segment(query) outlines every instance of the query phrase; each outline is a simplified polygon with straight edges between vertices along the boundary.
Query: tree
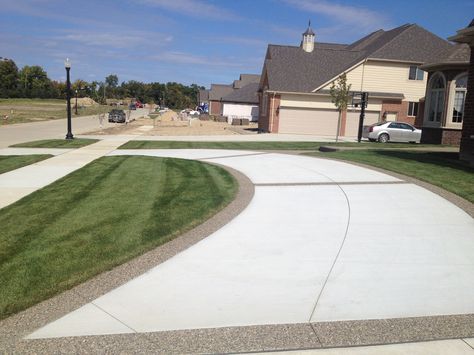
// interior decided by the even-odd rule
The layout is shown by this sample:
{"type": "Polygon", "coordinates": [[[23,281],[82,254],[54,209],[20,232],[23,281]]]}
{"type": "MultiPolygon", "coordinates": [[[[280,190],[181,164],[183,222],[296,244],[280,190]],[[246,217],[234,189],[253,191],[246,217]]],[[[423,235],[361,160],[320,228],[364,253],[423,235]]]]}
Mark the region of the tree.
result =
{"type": "Polygon", "coordinates": [[[349,95],[351,84],[347,85],[347,78],[345,73],[341,74],[337,80],[332,82],[330,88],[330,94],[332,103],[334,103],[339,112],[338,119],[337,131],[336,136],[336,143],[338,140],[340,128],[342,112],[346,110],[348,105],[349,95]]]}
{"type": "Polygon", "coordinates": [[[18,72],[18,68],[13,60],[9,59],[4,59],[0,61],[0,97],[7,98],[17,96],[17,89],[19,76],[18,72]]]}
{"type": "Polygon", "coordinates": [[[118,85],[118,76],[114,74],[109,74],[105,79],[106,85],[112,88],[116,88],[118,85]]]}
{"type": "Polygon", "coordinates": [[[52,89],[51,81],[47,76],[47,74],[41,66],[24,66],[19,73],[20,88],[22,92],[24,97],[46,98],[51,97],[52,89]]]}

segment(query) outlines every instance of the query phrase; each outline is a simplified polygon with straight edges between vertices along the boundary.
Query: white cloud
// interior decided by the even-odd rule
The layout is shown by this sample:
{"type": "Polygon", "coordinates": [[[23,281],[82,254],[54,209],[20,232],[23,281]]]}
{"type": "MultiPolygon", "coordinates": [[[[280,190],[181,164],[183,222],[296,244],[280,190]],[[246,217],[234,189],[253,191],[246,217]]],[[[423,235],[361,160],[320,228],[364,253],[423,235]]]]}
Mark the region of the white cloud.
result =
{"type": "Polygon", "coordinates": [[[162,8],[188,16],[194,17],[197,25],[202,17],[210,19],[226,21],[239,20],[240,16],[228,10],[199,0],[137,0],[141,3],[162,8]]]}
{"type": "Polygon", "coordinates": [[[149,58],[158,62],[164,62],[182,64],[188,64],[206,66],[213,66],[236,67],[240,67],[245,65],[241,60],[234,58],[213,58],[206,56],[192,54],[183,52],[175,51],[167,51],[159,55],[151,56],[149,58]]]}
{"type": "MultiPolygon", "coordinates": [[[[370,31],[381,28],[391,21],[383,14],[373,10],[361,7],[339,4],[334,2],[330,2],[326,0],[282,0],[286,3],[299,9],[318,14],[328,17],[333,20],[336,24],[335,28],[350,28],[362,31],[370,31]]],[[[317,26],[317,20],[312,23],[317,26]]]]}

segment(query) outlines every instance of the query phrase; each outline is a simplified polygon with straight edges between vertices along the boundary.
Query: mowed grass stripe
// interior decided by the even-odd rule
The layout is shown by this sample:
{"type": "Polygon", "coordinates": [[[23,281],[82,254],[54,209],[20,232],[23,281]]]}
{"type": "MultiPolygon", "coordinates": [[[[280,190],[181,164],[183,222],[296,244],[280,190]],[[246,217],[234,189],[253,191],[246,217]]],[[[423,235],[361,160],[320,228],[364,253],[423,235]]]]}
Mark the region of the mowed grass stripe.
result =
{"type": "Polygon", "coordinates": [[[200,224],[228,204],[233,198],[237,190],[237,183],[231,175],[221,168],[200,162],[167,158],[122,156],[118,157],[103,157],[81,169],[5,208],[0,210],[0,285],[0,317],[3,318],[37,303],[145,252],[200,224]]]}
{"type": "Polygon", "coordinates": [[[308,155],[320,156],[362,163],[409,176],[429,183],[435,185],[460,196],[474,204],[474,168],[468,166],[468,164],[459,160],[459,154],[454,152],[437,152],[382,150],[355,150],[351,151],[343,151],[328,153],[312,153],[308,155]]]}
{"type": "Polygon", "coordinates": [[[37,155],[18,155],[0,156],[0,174],[20,168],[52,157],[54,155],[45,154],[37,155]]]}
{"type": "Polygon", "coordinates": [[[72,139],[51,139],[34,141],[16,144],[10,147],[34,148],[78,148],[86,146],[95,143],[99,141],[98,139],[78,138],[72,139]]]}
{"type": "Polygon", "coordinates": [[[364,141],[360,143],[354,142],[312,142],[306,141],[302,142],[282,141],[269,142],[253,141],[244,142],[238,141],[219,142],[181,141],[157,141],[131,140],[119,147],[119,149],[230,149],[253,150],[318,150],[320,146],[348,147],[372,149],[385,149],[408,148],[427,148],[440,147],[440,145],[436,146],[423,144],[393,143],[389,143],[385,144],[369,142],[364,141]]]}

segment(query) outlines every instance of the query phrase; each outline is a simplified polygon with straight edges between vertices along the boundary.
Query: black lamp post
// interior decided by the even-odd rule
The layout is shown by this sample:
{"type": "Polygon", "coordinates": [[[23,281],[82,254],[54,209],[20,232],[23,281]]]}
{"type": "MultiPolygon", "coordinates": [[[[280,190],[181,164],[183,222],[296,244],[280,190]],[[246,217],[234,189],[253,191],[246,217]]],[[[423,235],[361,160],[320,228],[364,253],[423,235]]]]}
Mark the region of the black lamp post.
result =
{"type": "Polygon", "coordinates": [[[75,93],[75,115],[79,114],[78,113],[77,101],[78,97],[78,91],[76,88],[75,93]]]}
{"type": "Polygon", "coordinates": [[[67,130],[66,139],[72,139],[74,138],[72,133],[71,120],[71,102],[70,104],[71,96],[71,92],[70,73],[71,63],[68,57],[65,62],[65,67],[67,75],[67,85],[66,89],[67,107],[67,130]]]}

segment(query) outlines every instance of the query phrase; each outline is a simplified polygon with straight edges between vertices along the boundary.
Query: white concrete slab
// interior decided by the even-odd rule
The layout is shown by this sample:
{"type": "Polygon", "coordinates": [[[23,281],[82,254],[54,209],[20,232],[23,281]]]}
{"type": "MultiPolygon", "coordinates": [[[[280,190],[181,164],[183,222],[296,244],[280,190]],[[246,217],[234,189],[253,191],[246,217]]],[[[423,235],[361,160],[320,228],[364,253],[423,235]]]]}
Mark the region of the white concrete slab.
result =
{"type": "Polygon", "coordinates": [[[0,192],[5,192],[0,194],[0,209],[22,198],[28,194],[43,187],[72,172],[80,168],[115,149],[126,141],[115,140],[113,141],[100,141],[91,145],[70,151],[53,157],[0,175],[0,192]]]}
{"type": "MultiPolygon", "coordinates": [[[[71,336],[78,335],[93,335],[98,333],[103,334],[121,334],[133,332],[132,330],[93,304],[89,303],[73,312],[70,313],[67,317],[72,320],[68,328],[68,332],[71,336]]],[[[65,331],[61,327],[60,323],[53,323],[48,327],[43,328],[26,337],[26,339],[51,338],[60,337],[60,334],[65,331]]]]}
{"type": "Polygon", "coordinates": [[[312,321],[324,321],[389,318],[470,313],[474,313],[474,284],[466,280],[474,280],[474,220],[463,211],[440,197],[416,185],[406,184],[402,185],[376,185],[342,186],[350,201],[351,211],[349,230],[343,249],[317,306],[312,321]]]}
{"type": "Polygon", "coordinates": [[[474,351],[474,338],[466,338],[464,339],[463,339],[469,346],[473,348],[474,351]]]}
{"type": "MultiPolygon", "coordinates": [[[[257,187],[255,197],[245,211],[230,223],[211,236],[143,275],[97,299],[94,303],[118,320],[139,332],[263,324],[308,322],[316,297],[320,290],[344,235],[348,216],[347,202],[341,191],[335,186],[285,187],[257,187]]],[[[37,334],[54,334],[58,336],[78,335],[69,332],[69,328],[75,329],[90,316],[85,312],[81,318],[75,313],[47,326],[37,334]]],[[[94,334],[104,334],[102,329],[94,334]]]]}
{"type": "Polygon", "coordinates": [[[303,355],[381,355],[379,354],[388,355],[428,355],[472,355],[474,350],[461,340],[455,339],[453,340],[448,340],[424,342],[395,344],[371,346],[366,346],[339,348],[323,349],[303,350],[283,352],[266,352],[260,354],[280,354],[303,355]]]}
{"type": "Polygon", "coordinates": [[[52,148],[2,148],[4,149],[0,149],[0,155],[30,155],[43,154],[60,155],[68,152],[72,150],[70,149],[52,148]]]}
{"type": "Polygon", "coordinates": [[[256,151],[210,149],[158,149],[154,150],[142,149],[134,150],[119,150],[113,151],[108,155],[140,155],[189,159],[202,159],[231,167],[242,172],[250,178],[253,183],[309,183],[348,182],[391,182],[400,180],[391,176],[368,169],[337,161],[285,154],[263,153],[256,151]]]}
{"type": "Polygon", "coordinates": [[[308,183],[331,182],[384,182],[401,181],[393,177],[368,169],[341,162],[317,158],[282,154],[270,153],[270,154],[250,156],[246,157],[237,157],[217,159],[210,159],[209,161],[229,166],[242,172],[250,178],[255,183],[308,183]]]}

